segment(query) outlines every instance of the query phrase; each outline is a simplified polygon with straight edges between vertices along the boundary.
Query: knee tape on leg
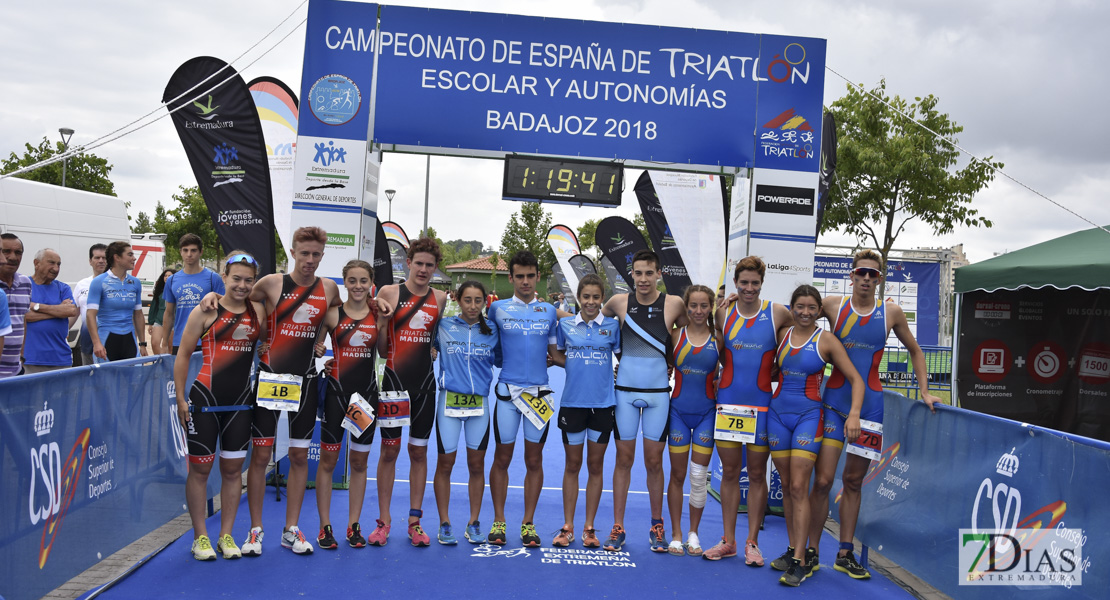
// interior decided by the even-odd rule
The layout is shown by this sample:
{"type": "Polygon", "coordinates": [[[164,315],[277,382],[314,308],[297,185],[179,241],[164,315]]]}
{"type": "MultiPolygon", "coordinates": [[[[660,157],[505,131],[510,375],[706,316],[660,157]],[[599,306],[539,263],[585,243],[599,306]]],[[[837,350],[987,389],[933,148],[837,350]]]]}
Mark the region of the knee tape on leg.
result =
{"type": "Polygon", "coordinates": [[[696,508],[703,508],[705,504],[707,495],[708,467],[693,463],[690,470],[691,478],[690,506],[696,508]]]}

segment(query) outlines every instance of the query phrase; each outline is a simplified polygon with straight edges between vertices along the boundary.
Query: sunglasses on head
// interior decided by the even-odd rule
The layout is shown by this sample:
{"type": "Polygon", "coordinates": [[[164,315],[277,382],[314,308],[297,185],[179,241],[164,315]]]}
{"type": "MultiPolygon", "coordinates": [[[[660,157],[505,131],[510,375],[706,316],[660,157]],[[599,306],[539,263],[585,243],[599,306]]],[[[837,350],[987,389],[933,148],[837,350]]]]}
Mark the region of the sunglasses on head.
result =
{"type": "Polygon", "coordinates": [[[256,260],[249,255],[245,254],[238,254],[232,256],[228,258],[227,263],[229,265],[239,263],[244,263],[253,266],[257,266],[256,260]]]}
{"type": "Polygon", "coordinates": [[[866,267],[858,267],[852,270],[852,274],[862,277],[869,277],[875,279],[879,278],[881,276],[881,272],[877,269],[866,267]]]}

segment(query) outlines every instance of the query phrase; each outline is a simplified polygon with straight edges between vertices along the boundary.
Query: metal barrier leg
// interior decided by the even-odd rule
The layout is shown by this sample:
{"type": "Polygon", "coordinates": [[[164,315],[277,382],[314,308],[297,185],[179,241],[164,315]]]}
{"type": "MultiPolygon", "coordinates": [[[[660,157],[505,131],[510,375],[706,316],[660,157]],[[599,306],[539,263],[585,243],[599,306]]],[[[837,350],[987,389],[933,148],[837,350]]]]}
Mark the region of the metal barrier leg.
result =
{"type": "Polygon", "coordinates": [[[866,569],[868,566],[868,545],[862,545],[861,549],[860,560],[860,564],[866,569]]]}

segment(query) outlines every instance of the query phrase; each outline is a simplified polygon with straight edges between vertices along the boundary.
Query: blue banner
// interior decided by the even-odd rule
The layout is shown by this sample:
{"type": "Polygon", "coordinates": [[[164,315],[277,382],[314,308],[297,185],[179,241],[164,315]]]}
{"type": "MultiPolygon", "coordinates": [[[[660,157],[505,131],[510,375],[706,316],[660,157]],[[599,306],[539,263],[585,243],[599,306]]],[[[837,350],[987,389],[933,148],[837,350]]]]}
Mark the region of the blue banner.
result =
{"type": "MultiPolygon", "coordinates": [[[[934,415],[920,402],[912,402],[897,394],[886,392],[882,454],[865,477],[856,537],[951,597],[996,599],[1001,591],[1009,596],[1022,591],[1036,593],[1037,597],[1104,598],[1110,586],[1110,548],[1104,543],[1085,543],[1088,536],[1093,542],[1110,524],[1103,494],[1110,471],[1110,444],[942,405],[934,415]],[[969,573],[959,566],[959,529],[1037,529],[1055,547],[1077,542],[1064,530],[1082,530],[1082,558],[1074,568],[1082,570],[1082,585],[1030,588],[963,585],[969,573]]],[[[841,485],[837,481],[830,500],[839,503],[841,485]]],[[[838,517],[838,507],[830,506],[833,517],[838,517]]]]}
{"type": "MultiPolygon", "coordinates": [[[[917,262],[904,260],[889,260],[885,280],[884,299],[899,304],[906,316],[911,331],[921,345],[937,345],[939,337],[940,297],[940,263],[917,262]]],[[[814,261],[814,284],[822,295],[851,295],[850,271],[852,267],[852,257],[817,255],[814,261]]],[[[896,339],[892,338],[891,345],[899,344],[896,339]]]]}
{"type": "MultiPolygon", "coordinates": [[[[418,8],[382,6],[374,141],[389,144],[745,167],[756,165],[756,145],[751,136],[763,122],[792,109],[801,120],[786,115],[775,128],[777,139],[795,138],[800,146],[777,145],[773,151],[759,149],[759,166],[817,172],[826,41],[819,39],[418,8]],[[813,142],[802,141],[802,134],[815,134],[813,142]]],[[[338,51],[359,51],[365,38],[356,32],[338,51]]],[[[364,32],[373,23],[361,21],[345,25],[364,32]]]]}
{"type": "MultiPolygon", "coordinates": [[[[12,600],[41,597],[79,573],[184,512],[184,484],[187,471],[185,436],[177,417],[172,378],[172,356],[156,356],[0,380],[3,409],[0,420],[0,596],[12,600]]],[[[193,376],[200,369],[201,355],[196,353],[191,364],[193,376]]]]}

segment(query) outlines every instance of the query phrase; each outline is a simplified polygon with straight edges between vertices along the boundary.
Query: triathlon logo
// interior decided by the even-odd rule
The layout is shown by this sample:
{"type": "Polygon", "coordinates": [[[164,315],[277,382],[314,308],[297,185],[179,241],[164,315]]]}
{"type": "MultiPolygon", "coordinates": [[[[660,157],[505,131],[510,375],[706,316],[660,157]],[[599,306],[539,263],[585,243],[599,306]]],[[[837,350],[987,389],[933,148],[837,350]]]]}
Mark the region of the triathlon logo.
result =
{"type": "Polygon", "coordinates": [[[310,324],[312,319],[320,313],[320,309],[310,304],[301,304],[294,313],[291,319],[294,324],[310,324]]]}
{"type": "Polygon", "coordinates": [[[796,114],[796,109],[789,108],[761,126],[759,144],[764,157],[779,157],[803,159],[809,159],[815,156],[814,146],[816,139],[813,128],[803,115],[796,114]]]}
{"type": "Polygon", "coordinates": [[[491,545],[487,543],[483,543],[475,548],[471,556],[484,558],[499,557],[513,558],[518,557],[527,557],[531,554],[527,549],[523,548],[502,549],[500,546],[491,545]]]}
{"type": "Polygon", "coordinates": [[[311,86],[309,94],[311,112],[322,123],[335,126],[342,125],[352,120],[357,113],[361,105],[361,94],[357,85],[348,77],[338,74],[332,74],[320,78],[311,86]]]}
{"type": "Polygon", "coordinates": [[[372,336],[360,330],[356,330],[350,337],[349,344],[354,347],[365,347],[373,340],[372,336]]]}
{"type": "Polygon", "coordinates": [[[429,314],[423,310],[419,310],[413,315],[408,324],[408,328],[415,330],[427,330],[427,326],[435,320],[434,316],[429,314]]]}

